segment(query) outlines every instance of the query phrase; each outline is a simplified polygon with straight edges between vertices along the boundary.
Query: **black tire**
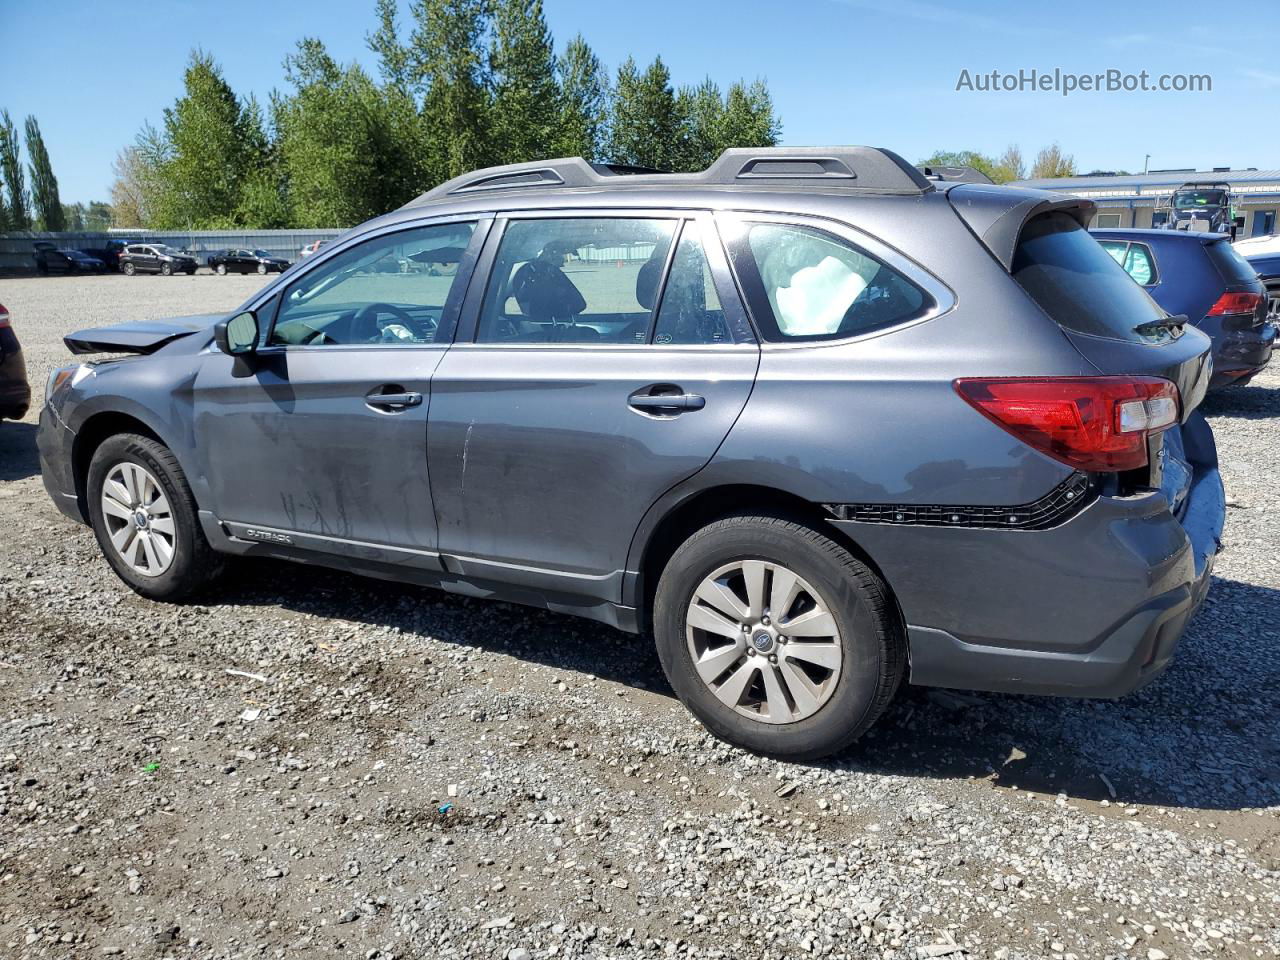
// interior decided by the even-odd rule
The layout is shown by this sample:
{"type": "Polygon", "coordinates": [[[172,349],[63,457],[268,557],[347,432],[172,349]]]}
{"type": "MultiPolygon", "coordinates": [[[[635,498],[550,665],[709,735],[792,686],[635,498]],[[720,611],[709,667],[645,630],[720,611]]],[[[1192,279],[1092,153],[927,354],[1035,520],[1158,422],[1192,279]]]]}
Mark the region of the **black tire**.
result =
{"type": "Polygon", "coordinates": [[[227,268],[225,264],[219,263],[215,269],[217,274],[224,277],[227,273],[227,268]]]}
{"type": "Polygon", "coordinates": [[[1266,295],[1268,299],[1268,322],[1275,323],[1280,323],[1280,284],[1271,284],[1266,287],[1266,295]]]}
{"type": "Polygon", "coordinates": [[[119,434],[108,438],[95,451],[90,463],[86,484],[88,514],[102,553],[117,575],[134,591],[150,599],[171,601],[183,598],[212,583],[222,573],[223,561],[209,544],[197,519],[197,507],[180,465],[170,450],[159,442],[137,434],[119,434]],[[139,464],[157,479],[169,503],[175,528],[173,559],[167,570],[157,576],[147,576],[134,572],[111,543],[102,507],[102,490],[107,473],[123,462],[139,464]]]}
{"type": "Polygon", "coordinates": [[[161,265],[160,272],[163,276],[171,276],[173,272],[173,268],[170,264],[166,262],[161,265]]]}
{"type": "Polygon", "coordinates": [[[733,516],[708,524],[678,548],[667,564],[657,585],[653,619],[656,644],[666,676],[682,702],[718,738],[752,751],[790,760],[811,760],[842,751],[870,727],[886,709],[904,676],[907,645],[891,594],[882,580],[840,544],[802,522],[769,516],[733,516]],[[745,716],[719,700],[697,674],[686,641],[686,612],[695,591],[705,578],[725,564],[754,559],[782,565],[808,582],[822,595],[838,626],[843,652],[841,672],[830,698],[810,716],[788,723],[768,723],[745,716]]]}
{"type": "Polygon", "coordinates": [[[134,276],[136,272],[135,264],[131,262],[126,262],[121,269],[128,276],[134,276]]]}
{"type": "Polygon", "coordinates": [[[257,267],[257,273],[260,275],[264,275],[268,273],[268,269],[266,264],[259,263],[257,267]]]}

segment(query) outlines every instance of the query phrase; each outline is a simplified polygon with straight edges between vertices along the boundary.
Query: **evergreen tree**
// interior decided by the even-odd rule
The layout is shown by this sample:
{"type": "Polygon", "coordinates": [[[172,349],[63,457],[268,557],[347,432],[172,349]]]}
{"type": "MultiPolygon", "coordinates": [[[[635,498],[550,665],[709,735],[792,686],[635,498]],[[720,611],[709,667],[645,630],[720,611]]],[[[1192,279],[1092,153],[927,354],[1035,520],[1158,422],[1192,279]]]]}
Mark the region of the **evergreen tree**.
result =
{"type": "Polygon", "coordinates": [[[40,230],[55,232],[65,230],[64,210],[59,195],[58,186],[37,120],[33,115],[29,115],[25,122],[26,142],[32,186],[32,198],[40,230]]]}
{"type": "Polygon", "coordinates": [[[739,147],[763,147],[777,145],[781,135],[781,125],[775,115],[771,96],[765,83],[758,79],[748,87],[741,82],[733,83],[727,92],[721,128],[720,148],[739,147]]]}
{"type": "Polygon", "coordinates": [[[676,110],[675,95],[670,84],[670,74],[659,56],[643,73],[639,73],[633,60],[629,57],[619,69],[614,98],[610,147],[611,159],[615,162],[668,170],[674,170],[684,150],[681,140],[682,124],[676,110]]]}
{"type": "Polygon", "coordinates": [[[425,90],[422,111],[427,186],[487,165],[493,157],[488,134],[489,106],[489,80],[484,45],[489,19],[489,0],[415,0],[411,10],[416,23],[410,50],[411,77],[418,89],[425,90]]]}
{"type": "Polygon", "coordinates": [[[560,156],[581,156],[589,162],[599,159],[604,151],[610,93],[604,67],[580,34],[570,40],[557,65],[560,107],[553,152],[560,156]]]}
{"type": "Polygon", "coordinates": [[[7,199],[6,208],[8,228],[14,230],[28,230],[32,227],[24,174],[19,154],[20,146],[18,132],[11,120],[7,110],[0,110],[0,176],[3,180],[7,199]]]}
{"type": "Polygon", "coordinates": [[[375,0],[379,26],[377,30],[366,36],[366,43],[369,49],[378,56],[380,71],[385,84],[398,90],[408,92],[411,76],[411,61],[410,52],[399,40],[396,0],[375,0]]]}
{"type": "Polygon", "coordinates": [[[74,232],[80,232],[85,230],[85,206],[81,203],[65,204],[62,209],[64,229],[74,232]]]}
{"type": "Polygon", "coordinates": [[[708,76],[698,88],[682,87],[676,97],[676,108],[681,124],[680,153],[674,168],[684,172],[696,172],[706,169],[719,155],[723,148],[725,111],[725,105],[718,86],[708,76]]]}
{"type": "Polygon", "coordinates": [[[156,227],[164,228],[215,228],[231,224],[239,204],[244,180],[258,159],[253,152],[255,145],[252,117],[222,76],[220,69],[210,56],[198,50],[193,52],[185,74],[185,93],[166,111],[164,123],[168,156],[159,172],[162,186],[154,213],[156,227]]]}
{"type": "Polygon", "coordinates": [[[546,158],[552,154],[559,108],[554,45],[543,14],[542,0],[496,0],[490,61],[494,89],[489,132],[492,156],[495,162],[512,163],[546,158]]]}

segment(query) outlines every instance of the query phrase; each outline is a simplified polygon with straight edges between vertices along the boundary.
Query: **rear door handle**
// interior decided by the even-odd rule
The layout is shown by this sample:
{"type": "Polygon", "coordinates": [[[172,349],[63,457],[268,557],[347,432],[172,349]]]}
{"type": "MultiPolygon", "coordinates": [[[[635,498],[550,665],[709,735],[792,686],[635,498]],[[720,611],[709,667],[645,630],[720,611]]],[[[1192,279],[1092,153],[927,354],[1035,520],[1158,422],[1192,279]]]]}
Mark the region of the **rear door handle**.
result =
{"type": "Polygon", "coordinates": [[[371,393],[366,395],[366,404],[372,407],[399,410],[420,405],[423,400],[422,393],[407,391],[398,393],[371,393]]]}
{"type": "Polygon", "coordinates": [[[651,394],[639,393],[631,395],[628,399],[629,405],[635,409],[645,412],[672,413],[704,409],[706,402],[704,396],[693,394],[651,394]]]}

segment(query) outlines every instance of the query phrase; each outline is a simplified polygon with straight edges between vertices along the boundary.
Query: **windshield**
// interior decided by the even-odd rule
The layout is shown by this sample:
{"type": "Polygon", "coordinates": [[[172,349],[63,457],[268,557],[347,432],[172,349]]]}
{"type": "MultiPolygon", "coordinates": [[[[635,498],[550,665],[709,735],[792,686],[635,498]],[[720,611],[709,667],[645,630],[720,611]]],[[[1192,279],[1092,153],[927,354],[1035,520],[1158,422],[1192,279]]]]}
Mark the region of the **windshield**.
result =
{"type": "Polygon", "coordinates": [[[1186,191],[1178,191],[1174,196],[1174,206],[1178,209],[1193,209],[1208,206],[1221,206],[1224,202],[1224,190],[1188,190],[1186,191]]]}
{"type": "Polygon", "coordinates": [[[155,245],[152,245],[151,249],[162,255],[175,256],[179,255],[179,251],[167,245],[159,244],[155,245]]]}
{"type": "Polygon", "coordinates": [[[1138,325],[1166,317],[1165,311],[1126,273],[1122,267],[1073,217],[1060,211],[1033,217],[1023,229],[1012,267],[1012,275],[1042,309],[1064,329],[1091,336],[1150,343],[1150,336],[1134,332],[1138,325]]]}

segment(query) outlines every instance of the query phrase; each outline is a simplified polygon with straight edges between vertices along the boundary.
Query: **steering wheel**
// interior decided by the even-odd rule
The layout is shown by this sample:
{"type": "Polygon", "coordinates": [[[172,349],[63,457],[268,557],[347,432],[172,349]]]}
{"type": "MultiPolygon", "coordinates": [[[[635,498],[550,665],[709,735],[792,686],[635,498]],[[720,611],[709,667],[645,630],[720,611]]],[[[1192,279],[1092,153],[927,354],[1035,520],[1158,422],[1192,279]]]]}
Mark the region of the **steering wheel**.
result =
{"type": "Polygon", "coordinates": [[[375,327],[379,332],[380,338],[386,339],[385,325],[378,323],[378,317],[383,314],[389,314],[406,329],[415,333],[419,330],[420,324],[406,310],[393,304],[382,302],[374,302],[361,307],[352,318],[350,330],[354,333],[375,327]]]}

